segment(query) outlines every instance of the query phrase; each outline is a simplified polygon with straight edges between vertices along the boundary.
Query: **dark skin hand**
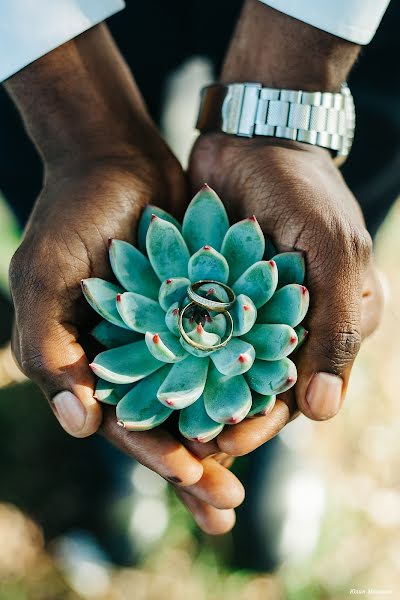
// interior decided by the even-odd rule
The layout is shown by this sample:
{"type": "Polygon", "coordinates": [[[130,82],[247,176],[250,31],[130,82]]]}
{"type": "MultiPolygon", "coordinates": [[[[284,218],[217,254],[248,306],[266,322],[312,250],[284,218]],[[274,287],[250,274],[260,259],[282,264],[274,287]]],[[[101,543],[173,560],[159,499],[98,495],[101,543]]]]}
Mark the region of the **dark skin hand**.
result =
{"type": "Polygon", "coordinates": [[[98,26],[40,59],[7,82],[7,88],[20,109],[28,131],[42,156],[45,168],[45,180],[26,229],[22,244],[13,258],[10,270],[10,281],[16,316],[13,350],[22,370],[41,387],[60,423],[67,432],[76,437],[85,437],[98,431],[122,450],[169,481],[202,528],[209,533],[220,534],[232,528],[235,519],[234,508],[243,501],[244,490],[238,479],[221,464],[222,456],[211,457],[195,444],[186,448],[175,433],[162,428],[141,433],[129,432],[118,427],[114,409],[107,407],[104,412],[93,396],[95,381],[80,335],[92,325],[94,314],[82,298],[80,280],[93,276],[111,279],[106,245],[110,237],[134,242],[138,219],[146,203],[158,204],[180,217],[187,201],[186,181],[181,167],[156,130],[148,115],[136,86],[104,26],[98,26]]]}
{"type": "MultiPolygon", "coordinates": [[[[220,450],[234,456],[246,454],[272,438],[300,411],[311,419],[322,420],[331,418],[339,411],[344,398],[352,366],[362,340],[376,328],[382,311],[382,293],[373,260],[371,240],[365,226],[361,210],[342,177],[327,150],[287,140],[264,138],[246,139],[211,133],[201,135],[196,142],[191,155],[190,174],[194,190],[205,180],[223,197],[233,221],[255,214],[266,236],[270,237],[280,251],[294,249],[304,252],[307,265],[307,286],[310,291],[311,302],[306,325],[310,332],[309,338],[295,358],[298,370],[298,379],[294,389],[282,395],[269,415],[244,421],[236,426],[224,429],[217,439],[220,450]]],[[[221,76],[221,81],[258,81],[267,86],[309,90],[338,91],[358,53],[357,46],[324,33],[265,6],[256,0],[246,0],[221,76]]]]}
{"type": "MultiPolygon", "coordinates": [[[[111,236],[135,242],[136,222],[144,205],[151,202],[162,206],[180,218],[188,198],[183,171],[151,122],[135,84],[103,25],[98,26],[40,59],[9,80],[7,87],[25,120],[26,126],[45,163],[45,182],[20,247],[11,264],[11,289],[16,311],[14,350],[23,371],[41,386],[62,426],[75,437],[89,436],[97,430],[124,451],[169,480],[198,523],[207,533],[222,533],[234,526],[234,507],[240,504],[245,493],[239,481],[228,470],[232,456],[247,453],[274,435],[300,407],[311,418],[328,418],[326,394],[320,394],[322,410],[311,409],[304,392],[314,372],[325,372],[334,377],[339,407],[363,329],[372,330],[379,315],[379,294],[370,260],[370,245],[358,207],[325,151],[289,143],[231,139],[218,135],[201,136],[192,153],[190,176],[195,188],[207,181],[222,195],[234,220],[254,212],[279,248],[294,247],[306,251],[310,289],[313,300],[309,322],[311,337],[298,359],[300,377],[295,392],[278,401],[271,415],[226,428],[217,440],[204,445],[184,443],[165,428],[134,434],[117,427],[113,409],[102,410],[93,397],[94,379],[79,337],[93,316],[81,298],[80,279],[93,276],[108,278],[107,241],[111,236]],[[367,328],[359,306],[370,306],[367,328]]],[[[255,1],[247,0],[224,65],[222,80],[256,80],[270,86],[336,90],[357,56],[357,47],[316,31],[255,1]],[[308,57],[306,77],[304,71],[304,55],[308,57]]]]}

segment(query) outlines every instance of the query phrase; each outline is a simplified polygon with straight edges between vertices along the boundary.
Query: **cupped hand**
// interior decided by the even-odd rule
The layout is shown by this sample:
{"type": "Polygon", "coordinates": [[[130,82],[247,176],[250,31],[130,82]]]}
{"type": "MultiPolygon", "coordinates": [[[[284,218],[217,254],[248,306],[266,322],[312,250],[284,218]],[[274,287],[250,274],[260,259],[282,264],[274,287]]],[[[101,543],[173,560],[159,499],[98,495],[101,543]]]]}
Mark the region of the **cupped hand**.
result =
{"type": "Polygon", "coordinates": [[[245,420],[239,424],[224,430],[217,439],[220,450],[235,456],[248,453],[278,433],[282,428],[299,410],[311,419],[322,420],[331,418],[339,411],[344,398],[352,366],[362,340],[376,328],[380,318],[383,303],[381,287],[373,261],[371,240],[364,223],[361,210],[326,150],[295,142],[258,139],[245,140],[219,134],[208,134],[199,137],[192,151],[189,171],[194,190],[206,180],[222,198],[233,221],[255,214],[264,232],[280,251],[295,249],[304,252],[307,268],[307,280],[311,301],[306,325],[310,333],[306,343],[295,356],[298,372],[298,378],[295,388],[279,397],[272,412],[266,416],[245,420]]]}
{"type": "Polygon", "coordinates": [[[123,155],[92,156],[86,161],[80,157],[62,165],[47,167],[44,187],[31,216],[21,245],[13,258],[10,270],[10,283],[16,318],[13,347],[18,362],[24,373],[41,387],[60,423],[67,432],[76,437],[84,437],[99,431],[121,449],[171,482],[177,490],[201,527],[209,533],[222,533],[231,528],[234,522],[234,507],[241,503],[244,494],[242,486],[235,476],[216,460],[187,449],[174,435],[165,429],[136,433],[127,432],[117,426],[114,408],[102,409],[93,396],[95,383],[84,348],[81,344],[81,334],[91,328],[93,313],[82,297],[80,283],[82,279],[94,276],[109,279],[111,275],[108,263],[108,238],[117,238],[134,242],[137,222],[143,207],[149,202],[162,206],[179,217],[185,209],[186,185],[182,171],[176,160],[161,141],[149,141],[145,151],[130,151],[123,155]]]}

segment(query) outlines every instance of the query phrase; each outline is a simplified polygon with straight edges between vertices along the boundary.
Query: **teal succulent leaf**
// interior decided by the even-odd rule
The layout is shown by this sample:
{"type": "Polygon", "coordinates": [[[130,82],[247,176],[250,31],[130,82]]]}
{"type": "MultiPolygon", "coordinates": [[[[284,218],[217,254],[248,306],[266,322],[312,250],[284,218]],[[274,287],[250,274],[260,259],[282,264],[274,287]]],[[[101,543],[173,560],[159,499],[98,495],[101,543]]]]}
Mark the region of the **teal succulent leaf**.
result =
{"type": "Polygon", "coordinates": [[[277,290],[289,284],[296,284],[303,285],[305,278],[305,260],[302,252],[286,252],[275,255],[272,260],[276,263],[278,275],[278,281],[277,290]]]}
{"type": "Polygon", "coordinates": [[[137,332],[123,328],[113,324],[106,320],[102,320],[90,331],[93,338],[107,349],[116,347],[137,341],[143,338],[143,336],[137,332]]]}
{"type": "Polygon", "coordinates": [[[209,373],[204,391],[204,400],[206,411],[210,418],[215,421],[222,424],[235,424],[243,420],[251,408],[252,398],[250,389],[243,375],[239,375],[232,377],[228,377],[220,373],[215,366],[210,365],[209,373]]]}
{"type": "Polygon", "coordinates": [[[141,341],[104,351],[98,354],[90,366],[94,373],[100,378],[113,383],[120,384],[133,383],[142,379],[162,367],[164,363],[162,363],[153,357],[149,351],[144,340],[141,341]]]}
{"type": "Polygon", "coordinates": [[[283,324],[255,324],[253,327],[243,338],[254,347],[258,359],[273,361],[278,360],[287,356],[295,350],[298,340],[295,330],[290,326],[283,324]]]}
{"type": "Polygon", "coordinates": [[[262,395],[256,392],[252,391],[252,403],[251,408],[247,416],[248,417],[264,416],[272,411],[276,401],[276,395],[262,395]]]}
{"type": "Polygon", "coordinates": [[[189,274],[189,279],[193,282],[206,279],[218,281],[222,283],[227,283],[229,275],[229,267],[225,257],[209,245],[205,245],[190,257],[188,268],[189,274]]]}
{"type": "Polygon", "coordinates": [[[180,336],[179,323],[179,311],[180,309],[178,301],[170,306],[165,315],[165,322],[166,326],[171,333],[178,337],[180,336]]]}
{"type": "Polygon", "coordinates": [[[255,350],[253,346],[241,339],[233,338],[226,346],[212,353],[210,357],[215,366],[218,370],[221,373],[228,376],[234,376],[244,373],[250,369],[254,362],[255,358],[255,350]]]}
{"type": "Polygon", "coordinates": [[[159,389],[157,395],[160,402],[173,409],[181,409],[193,403],[202,395],[207,377],[209,359],[190,356],[182,361],[174,364],[159,389]]]}
{"type": "Polygon", "coordinates": [[[197,291],[199,295],[214,301],[227,302],[229,299],[227,291],[220,285],[215,283],[209,283],[200,286],[197,291]]]}
{"type": "Polygon", "coordinates": [[[206,184],[205,184],[192,200],[187,209],[183,221],[182,232],[191,253],[193,254],[199,250],[203,245],[211,245],[215,250],[219,251],[225,235],[229,227],[229,221],[223,204],[216,193],[206,184]]]}
{"type": "Polygon", "coordinates": [[[210,333],[214,333],[222,339],[226,332],[227,326],[227,322],[226,318],[223,314],[214,312],[210,314],[206,317],[205,322],[203,326],[205,331],[210,333]]]}
{"type": "Polygon", "coordinates": [[[293,386],[297,378],[297,372],[296,367],[292,361],[288,358],[284,358],[280,360],[274,361],[255,360],[253,366],[245,375],[247,381],[251,389],[263,395],[272,395],[282,393],[293,386]]]}
{"type": "Polygon", "coordinates": [[[89,278],[81,281],[81,285],[83,293],[87,301],[90,305],[98,314],[111,323],[123,328],[129,329],[129,327],[122,319],[116,307],[116,298],[118,294],[123,293],[124,290],[120,287],[112,283],[103,280],[99,278],[89,278]]]}
{"type": "Polygon", "coordinates": [[[265,240],[265,249],[264,256],[266,260],[270,260],[271,259],[278,254],[277,248],[275,246],[269,237],[268,236],[265,240]]]}
{"type": "Polygon", "coordinates": [[[159,334],[157,333],[146,332],[145,337],[145,341],[148,349],[153,356],[159,361],[167,363],[175,363],[185,359],[188,355],[180,343],[178,338],[170,332],[163,332],[159,334]]]}
{"type": "Polygon", "coordinates": [[[146,239],[147,233],[151,220],[153,214],[160,218],[173,224],[181,232],[181,224],[170,214],[166,211],[159,207],[152,205],[147,205],[144,209],[140,218],[138,228],[138,242],[139,248],[143,254],[147,254],[146,243],[146,239]]]}
{"type": "Polygon", "coordinates": [[[296,284],[289,284],[277,291],[269,301],[262,307],[258,311],[257,323],[287,324],[293,327],[297,326],[304,318],[307,312],[309,305],[309,295],[308,291],[304,286],[296,284]]]}
{"type": "Polygon", "coordinates": [[[214,346],[220,343],[221,339],[218,334],[206,331],[202,325],[199,324],[193,328],[187,335],[191,339],[195,342],[201,344],[205,346],[214,346]]]}
{"type": "Polygon", "coordinates": [[[210,441],[216,437],[223,429],[223,425],[212,420],[207,413],[205,409],[204,400],[203,396],[202,396],[192,404],[180,411],[179,420],[179,432],[186,438],[193,441],[205,443],[210,441]]]}
{"type": "Polygon", "coordinates": [[[115,239],[109,241],[109,254],[111,267],[117,279],[123,288],[130,292],[135,292],[153,299],[157,300],[160,285],[148,259],[136,248],[127,242],[115,239]]]}
{"type": "Polygon", "coordinates": [[[233,285],[232,288],[237,295],[244,294],[250,297],[257,309],[264,305],[272,296],[276,288],[278,280],[278,272],[274,261],[259,261],[249,266],[246,270],[233,285]]]}
{"type": "Polygon", "coordinates": [[[142,431],[151,429],[163,423],[170,415],[172,410],[159,402],[157,397],[157,393],[160,386],[170,370],[170,366],[165,366],[141,381],[127,393],[117,405],[116,415],[121,425],[126,429],[132,431],[142,431]]]}
{"type": "Polygon", "coordinates": [[[119,313],[125,324],[133,330],[144,334],[147,331],[163,331],[166,329],[165,320],[165,314],[158,302],[144,296],[131,292],[126,292],[117,296],[116,305],[119,313]]]}
{"type": "MultiPolygon", "coordinates": [[[[214,333],[206,331],[201,324],[197,324],[192,330],[187,333],[188,337],[196,343],[206,346],[211,347],[219,344],[221,340],[220,336],[214,333]]],[[[183,348],[188,352],[194,356],[200,358],[211,355],[214,351],[207,352],[196,348],[191,345],[185,340],[181,336],[180,341],[183,348]]]]}
{"type": "Polygon", "coordinates": [[[229,282],[232,284],[243,274],[245,270],[255,263],[263,258],[265,246],[265,240],[261,229],[255,217],[250,217],[239,222],[231,226],[228,230],[224,238],[222,245],[221,252],[227,260],[229,267],[229,282]]]}
{"type": "Polygon", "coordinates": [[[158,217],[154,216],[152,219],[147,233],[146,242],[147,253],[151,264],[160,281],[170,278],[181,277],[187,277],[188,273],[189,251],[185,242],[179,230],[172,224],[158,217]]]}
{"type": "Polygon", "coordinates": [[[184,277],[180,277],[178,278],[169,278],[162,282],[159,291],[159,303],[164,311],[168,311],[171,305],[176,303],[181,304],[187,294],[187,289],[190,284],[190,280],[184,277]]]}
{"type": "Polygon", "coordinates": [[[234,305],[230,312],[233,320],[234,326],[233,336],[241,336],[250,331],[256,321],[257,315],[257,310],[252,300],[247,296],[243,294],[239,294],[234,305]]]}
{"type": "Polygon", "coordinates": [[[297,325],[294,329],[296,333],[298,340],[297,346],[296,346],[295,350],[298,350],[304,343],[305,342],[308,335],[308,331],[301,325],[297,325]]]}
{"type": "Polygon", "coordinates": [[[98,400],[102,402],[107,404],[116,406],[121,399],[130,391],[135,384],[120,384],[122,385],[113,384],[105,380],[99,379],[96,386],[94,397],[98,400]]]}
{"type": "Polygon", "coordinates": [[[95,396],[100,401],[115,406],[120,425],[131,431],[150,429],[161,424],[176,410],[180,410],[179,423],[181,434],[191,440],[206,442],[217,436],[226,424],[234,424],[247,417],[265,415],[273,409],[276,396],[294,385],[297,377],[296,368],[288,356],[304,342],[307,332],[301,324],[308,310],[309,294],[303,284],[305,277],[304,254],[297,252],[278,253],[270,241],[266,242],[255,216],[230,226],[224,207],[216,194],[207,185],[191,202],[186,213],[182,230],[178,222],[161,208],[147,206],[139,222],[138,240],[142,253],[125,241],[111,240],[109,255],[111,266],[120,286],[97,278],[84,280],[81,287],[89,303],[104,319],[92,330],[93,337],[107,348],[94,359],[91,368],[98,377],[95,396]],[[183,339],[179,326],[181,312],[189,302],[188,285],[207,280],[196,290],[198,294],[208,300],[226,303],[230,298],[224,285],[229,284],[237,297],[229,310],[233,324],[233,332],[228,314],[209,311],[193,304],[185,314],[181,324],[190,340],[208,349],[196,348],[183,339]]]}

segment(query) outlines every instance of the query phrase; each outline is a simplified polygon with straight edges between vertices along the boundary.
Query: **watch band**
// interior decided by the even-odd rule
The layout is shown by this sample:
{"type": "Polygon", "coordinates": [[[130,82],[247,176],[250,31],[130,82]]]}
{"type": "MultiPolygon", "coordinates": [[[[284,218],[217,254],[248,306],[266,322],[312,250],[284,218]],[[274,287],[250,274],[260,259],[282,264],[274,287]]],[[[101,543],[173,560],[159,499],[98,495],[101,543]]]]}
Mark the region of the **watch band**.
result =
{"type": "Polygon", "coordinates": [[[343,84],[339,93],[305,91],[267,88],[258,83],[233,83],[229,84],[213,84],[202,89],[201,104],[196,127],[202,132],[213,131],[221,131],[227,134],[249,137],[258,136],[269,136],[293,140],[323,147],[332,151],[338,156],[347,156],[351,148],[354,135],[355,121],[355,112],[353,99],[347,84],[343,84]]]}

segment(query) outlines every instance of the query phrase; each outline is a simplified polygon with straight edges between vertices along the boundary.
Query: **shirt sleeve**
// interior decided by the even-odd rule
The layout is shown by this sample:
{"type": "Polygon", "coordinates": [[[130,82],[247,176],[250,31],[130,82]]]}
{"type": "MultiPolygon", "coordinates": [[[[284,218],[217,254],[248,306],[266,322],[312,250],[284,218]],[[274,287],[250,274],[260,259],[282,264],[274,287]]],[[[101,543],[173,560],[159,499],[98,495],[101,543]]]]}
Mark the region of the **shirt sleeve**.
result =
{"type": "Polygon", "coordinates": [[[66,42],[70,40],[124,8],[125,4],[123,0],[0,0],[0,81],[3,81],[27,65],[66,42]]]}
{"type": "Polygon", "coordinates": [[[329,33],[357,44],[366,45],[372,40],[390,0],[260,0],[265,4],[281,12],[329,33]]]}

